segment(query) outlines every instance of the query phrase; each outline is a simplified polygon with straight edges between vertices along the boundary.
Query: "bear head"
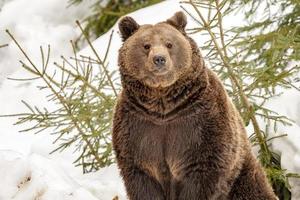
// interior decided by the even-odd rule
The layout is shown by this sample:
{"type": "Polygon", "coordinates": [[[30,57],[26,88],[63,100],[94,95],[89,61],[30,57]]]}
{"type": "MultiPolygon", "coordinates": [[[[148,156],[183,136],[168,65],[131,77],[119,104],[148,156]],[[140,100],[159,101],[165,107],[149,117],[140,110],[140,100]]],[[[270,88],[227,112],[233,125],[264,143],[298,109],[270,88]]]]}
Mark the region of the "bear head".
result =
{"type": "Polygon", "coordinates": [[[177,12],[170,18],[163,22],[158,23],[154,25],[140,25],[132,18],[127,16],[122,18],[119,23],[119,30],[124,43],[119,52],[119,61],[121,76],[125,76],[133,78],[150,88],[165,88],[170,86],[186,74],[192,72],[192,60],[193,50],[191,42],[188,36],[186,36],[185,29],[187,22],[186,16],[181,12],[177,12]]]}

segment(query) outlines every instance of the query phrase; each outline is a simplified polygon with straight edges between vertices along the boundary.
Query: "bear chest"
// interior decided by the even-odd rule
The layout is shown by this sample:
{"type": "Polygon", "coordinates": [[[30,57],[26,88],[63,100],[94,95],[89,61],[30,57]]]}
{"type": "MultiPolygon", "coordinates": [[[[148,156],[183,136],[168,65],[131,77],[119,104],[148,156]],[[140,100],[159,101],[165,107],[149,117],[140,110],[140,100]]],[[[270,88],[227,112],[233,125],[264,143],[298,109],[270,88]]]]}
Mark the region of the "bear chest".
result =
{"type": "Polygon", "coordinates": [[[130,140],[132,143],[132,149],[135,164],[138,166],[151,176],[161,182],[166,179],[170,179],[170,177],[175,177],[180,175],[181,168],[183,168],[188,155],[189,149],[193,149],[195,145],[201,145],[202,135],[201,126],[197,120],[180,119],[172,122],[168,122],[161,124],[156,124],[148,120],[143,120],[136,118],[132,118],[130,129],[130,140]]]}

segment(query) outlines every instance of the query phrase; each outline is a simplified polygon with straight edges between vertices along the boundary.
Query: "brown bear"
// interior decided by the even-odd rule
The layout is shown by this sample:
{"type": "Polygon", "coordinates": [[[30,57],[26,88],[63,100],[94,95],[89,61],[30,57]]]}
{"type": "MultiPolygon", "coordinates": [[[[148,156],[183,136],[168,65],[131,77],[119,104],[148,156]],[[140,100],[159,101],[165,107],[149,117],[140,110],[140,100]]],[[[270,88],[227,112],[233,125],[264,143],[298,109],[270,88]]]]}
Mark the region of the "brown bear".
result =
{"type": "Polygon", "coordinates": [[[186,17],[182,12],[178,12],[172,17],[164,22],[153,25],[140,25],[130,17],[125,17],[119,21],[119,29],[124,42],[119,52],[119,65],[123,90],[120,95],[115,110],[113,124],[113,146],[121,175],[124,181],[129,200],[273,200],[277,199],[260,165],[252,153],[251,149],[242,120],[227,94],[220,80],[211,70],[206,67],[196,44],[185,32],[187,21],[186,17]]]}

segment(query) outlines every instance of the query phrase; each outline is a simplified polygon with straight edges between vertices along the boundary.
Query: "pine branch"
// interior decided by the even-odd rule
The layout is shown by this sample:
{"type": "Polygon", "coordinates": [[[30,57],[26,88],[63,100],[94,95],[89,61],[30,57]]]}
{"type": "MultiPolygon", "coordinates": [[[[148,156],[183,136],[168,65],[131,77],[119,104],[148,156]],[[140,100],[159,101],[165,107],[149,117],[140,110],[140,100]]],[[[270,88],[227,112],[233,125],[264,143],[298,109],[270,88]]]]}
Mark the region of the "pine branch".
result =
{"type": "Polygon", "coordinates": [[[9,46],[8,44],[2,44],[4,45],[0,45],[0,48],[3,48],[9,46]]]}
{"type": "MultiPolygon", "coordinates": [[[[106,76],[115,95],[116,96],[118,96],[118,93],[115,87],[107,69],[105,66],[105,64],[107,57],[108,53],[105,54],[104,60],[101,60],[100,57],[97,52],[93,45],[89,39],[89,38],[82,27],[79,21],[77,19],[76,23],[82,32],[86,40],[91,48],[93,52],[96,57],[99,64],[103,69],[106,76]]],[[[107,52],[109,51],[110,43],[111,45],[111,41],[113,34],[113,30],[110,36],[108,47],[107,50],[108,48],[107,52]]]]}

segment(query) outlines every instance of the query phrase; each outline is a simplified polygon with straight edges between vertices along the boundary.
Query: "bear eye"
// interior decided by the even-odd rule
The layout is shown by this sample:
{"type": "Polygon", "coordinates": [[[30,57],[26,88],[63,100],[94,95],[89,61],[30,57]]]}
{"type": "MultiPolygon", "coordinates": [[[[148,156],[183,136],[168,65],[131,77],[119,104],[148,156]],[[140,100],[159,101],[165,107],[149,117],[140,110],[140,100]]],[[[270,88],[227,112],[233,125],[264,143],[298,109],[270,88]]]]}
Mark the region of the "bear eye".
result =
{"type": "Polygon", "coordinates": [[[166,47],[170,49],[170,47],[171,49],[173,45],[172,44],[172,43],[168,42],[166,45],[166,47]]]}
{"type": "Polygon", "coordinates": [[[144,45],[144,49],[149,50],[151,46],[152,45],[146,44],[144,45]]]}

